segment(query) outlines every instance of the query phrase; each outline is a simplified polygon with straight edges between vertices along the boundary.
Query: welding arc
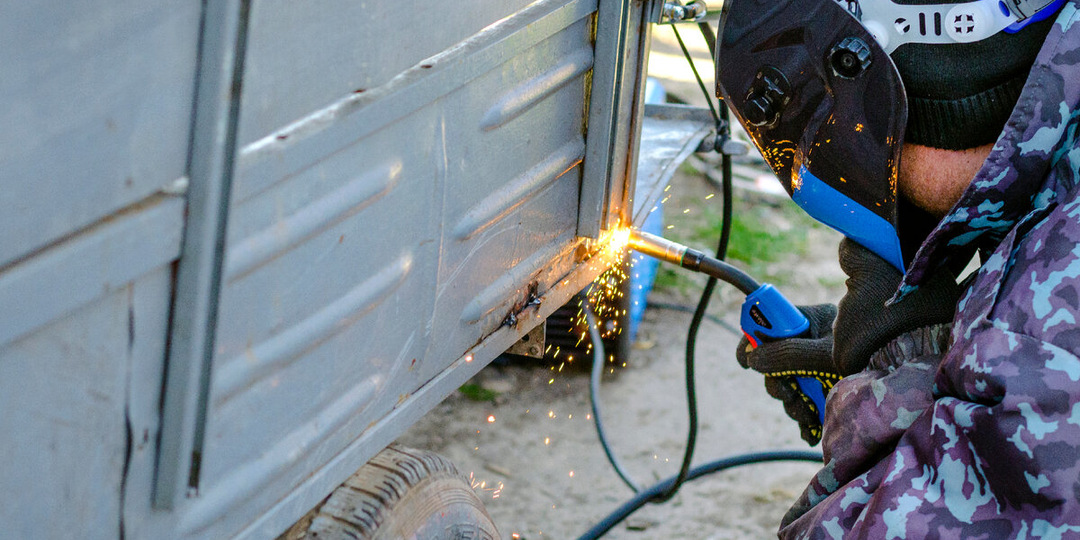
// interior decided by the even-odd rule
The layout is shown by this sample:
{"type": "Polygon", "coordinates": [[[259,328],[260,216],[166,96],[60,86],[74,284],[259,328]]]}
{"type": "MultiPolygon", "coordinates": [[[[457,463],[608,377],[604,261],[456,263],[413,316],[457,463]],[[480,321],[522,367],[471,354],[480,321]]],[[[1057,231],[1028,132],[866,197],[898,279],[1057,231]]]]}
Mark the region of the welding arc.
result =
{"type": "MultiPolygon", "coordinates": [[[[725,271],[734,267],[714,265],[711,261],[721,262],[725,257],[730,237],[732,217],[732,170],[730,156],[722,153],[722,179],[723,203],[721,232],[716,258],[705,264],[703,270],[699,262],[697,270],[703,271],[710,276],[705,286],[689,327],[685,353],[687,402],[689,414],[689,427],[685,453],[679,473],[638,493],[578,539],[593,540],[602,536],[628,516],[648,503],[661,503],[670,499],[686,481],[693,480],[712,473],[743,465],[775,461],[795,460],[810,461],[821,464],[822,454],[806,451],[771,451],[745,454],[717,460],[691,469],[698,428],[694,368],[697,333],[704,318],[713,290],[725,271]]],[[[729,136],[729,114],[724,102],[719,103],[720,114],[715,116],[718,136],[729,136]]],[[[749,281],[741,279],[726,280],[748,293],[757,288],[756,282],[743,273],[749,281]]],[[[708,24],[699,24],[700,28],[715,59],[715,42],[708,24]]],[[[676,29],[676,36],[685,55],[694,69],[692,60],[676,29]]],[[[695,69],[695,75],[712,109],[711,99],[695,69]]],[[[683,266],[685,250],[675,261],[663,257],[659,258],[683,266]]],[[[737,278],[741,272],[736,269],[729,277],[737,278]]],[[[601,432],[601,438],[607,452],[606,442],[601,432]]],[[[594,408],[594,415],[599,419],[598,409],[594,408]]],[[[696,258],[691,257],[691,267],[696,258]]],[[[702,254],[701,262],[707,258],[702,254]]]]}
{"type": "Polygon", "coordinates": [[[630,477],[610,447],[602,421],[599,391],[606,355],[594,313],[587,302],[583,305],[593,350],[593,361],[590,380],[590,400],[595,428],[602,447],[609,462],[623,481],[635,494],[642,490],[630,477]]]}
{"type": "MultiPolygon", "coordinates": [[[[776,450],[751,453],[728,457],[697,466],[690,470],[684,481],[691,481],[713,473],[740,466],[777,461],[807,461],[822,464],[823,457],[821,453],[803,450],[776,450]]],[[[578,540],[596,540],[659,494],[673,487],[678,477],[672,476],[637,494],[634,498],[626,502],[604,519],[578,538],[578,540]]]]}

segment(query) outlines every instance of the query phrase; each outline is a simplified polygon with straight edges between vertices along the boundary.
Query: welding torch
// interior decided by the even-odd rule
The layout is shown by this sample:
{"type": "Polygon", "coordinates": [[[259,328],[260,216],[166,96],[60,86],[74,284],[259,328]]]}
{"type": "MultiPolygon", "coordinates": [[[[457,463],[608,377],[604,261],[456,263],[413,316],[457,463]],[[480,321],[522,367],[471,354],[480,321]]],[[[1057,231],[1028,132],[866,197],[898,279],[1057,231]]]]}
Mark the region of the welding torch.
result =
{"type": "MultiPolygon", "coordinates": [[[[678,265],[689,270],[701,272],[733,285],[747,296],[741,309],[740,326],[751,346],[756,348],[760,343],[805,335],[809,330],[809,321],[780,291],[770,284],[760,284],[748,274],[725,262],[683,245],[646,232],[634,230],[630,234],[627,244],[629,248],[662,261],[678,265]]],[[[819,421],[824,424],[825,387],[821,381],[813,377],[795,376],[795,380],[801,392],[813,402],[816,408],[819,421]]]]}

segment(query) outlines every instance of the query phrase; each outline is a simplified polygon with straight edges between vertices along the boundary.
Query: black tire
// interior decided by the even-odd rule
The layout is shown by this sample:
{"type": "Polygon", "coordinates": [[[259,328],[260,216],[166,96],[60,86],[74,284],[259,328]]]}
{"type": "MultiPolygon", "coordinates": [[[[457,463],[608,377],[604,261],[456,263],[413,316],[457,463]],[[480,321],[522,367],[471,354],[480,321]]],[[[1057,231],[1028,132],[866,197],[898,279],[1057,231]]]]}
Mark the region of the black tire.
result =
{"type": "Polygon", "coordinates": [[[334,491],[323,503],[295,525],[282,538],[316,540],[362,539],[367,540],[496,540],[501,538],[490,517],[466,477],[459,472],[449,460],[432,452],[412,449],[394,444],[379,453],[334,491]]]}

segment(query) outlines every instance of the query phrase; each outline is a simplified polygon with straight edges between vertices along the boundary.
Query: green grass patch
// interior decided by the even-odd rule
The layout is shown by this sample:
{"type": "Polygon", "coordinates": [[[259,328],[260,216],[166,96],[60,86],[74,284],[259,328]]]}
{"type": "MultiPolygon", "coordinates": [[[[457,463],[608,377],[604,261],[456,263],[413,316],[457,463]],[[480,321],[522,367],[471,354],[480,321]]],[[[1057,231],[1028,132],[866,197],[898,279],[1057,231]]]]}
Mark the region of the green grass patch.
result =
{"type": "MultiPolygon", "coordinates": [[[[794,270],[779,263],[806,255],[809,246],[808,230],[819,225],[796,207],[786,204],[776,207],[761,205],[738,204],[734,209],[727,255],[728,261],[738,261],[751,275],[760,280],[783,282],[794,270]]],[[[704,212],[704,220],[696,225],[693,230],[698,242],[707,241],[714,243],[718,240],[722,231],[722,217],[719,211],[709,209],[704,212]]]]}
{"type": "Polygon", "coordinates": [[[459,390],[468,400],[479,402],[485,402],[494,401],[500,394],[497,392],[484,388],[477,384],[470,384],[472,383],[459,386],[459,390]]]}
{"type": "Polygon", "coordinates": [[[665,264],[661,264],[657,271],[654,283],[654,287],[660,290],[677,291],[682,295],[688,295],[696,286],[690,278],[685,270],[677,269],[670,265],[665,264]]]}

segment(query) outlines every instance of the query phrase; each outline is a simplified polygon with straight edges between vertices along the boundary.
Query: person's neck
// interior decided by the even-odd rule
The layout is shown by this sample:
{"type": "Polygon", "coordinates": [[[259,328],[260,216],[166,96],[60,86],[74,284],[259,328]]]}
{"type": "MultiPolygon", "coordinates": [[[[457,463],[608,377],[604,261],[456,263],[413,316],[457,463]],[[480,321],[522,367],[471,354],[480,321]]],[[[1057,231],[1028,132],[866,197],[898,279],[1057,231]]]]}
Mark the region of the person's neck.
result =
{"type": "Polygon", "coordinates": [[[913,144],[905,143],[902,150],[899,171],[898,186],[900,194],[912,203],[939,218],[944,216],[955,204],[971,182],[992,149],[993,143],[966,150],[946,150],[913,144]]]}

